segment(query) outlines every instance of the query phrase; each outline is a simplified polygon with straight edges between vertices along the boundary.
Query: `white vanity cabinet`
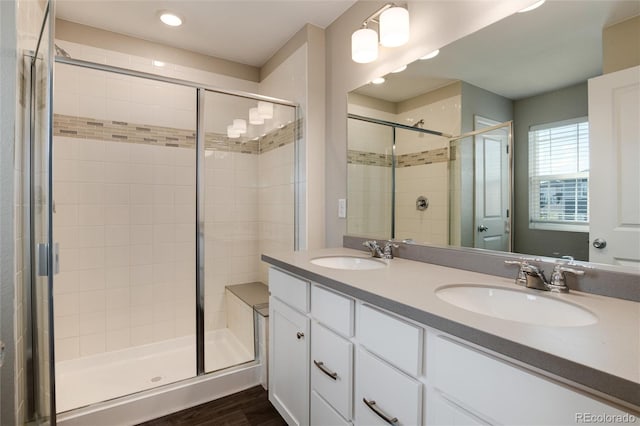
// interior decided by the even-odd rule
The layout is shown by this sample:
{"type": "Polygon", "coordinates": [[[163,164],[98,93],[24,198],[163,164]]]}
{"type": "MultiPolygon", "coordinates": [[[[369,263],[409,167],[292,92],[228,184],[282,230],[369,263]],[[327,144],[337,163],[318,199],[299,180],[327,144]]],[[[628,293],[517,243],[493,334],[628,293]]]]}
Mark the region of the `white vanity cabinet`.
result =
{"type": "Polygon", "coordinates": [[[309,283],[296,277],[284,273],[272,268],[269,273],[270,290],[271,294],[269,304],[270,322],[269,345],[270,349],[269,360],[269,399],[289,425],[309,425],[309,364],[310,342],[310,321],[307,315],[308,304],[309,283]]]}
{"type": "Polygon", "coordinates": [[[270,319],[271,323],[269,367],[269,399],[290,425],[440,425],[525,424],[547,425],[580,423],[580,416],[598,415],[615,416],[622,422],[630,417],[626,413],[573,388],[533,372],[515,361],[511,362],[486,350],[372,305],[272,268],[270,272],[270,319]]]}

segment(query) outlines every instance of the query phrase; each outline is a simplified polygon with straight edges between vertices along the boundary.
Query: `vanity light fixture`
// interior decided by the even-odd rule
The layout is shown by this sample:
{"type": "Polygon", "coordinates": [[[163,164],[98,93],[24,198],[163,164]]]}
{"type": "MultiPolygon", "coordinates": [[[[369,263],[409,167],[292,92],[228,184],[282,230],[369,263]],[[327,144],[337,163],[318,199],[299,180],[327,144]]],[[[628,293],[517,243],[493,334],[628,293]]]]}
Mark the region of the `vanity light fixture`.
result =
{"type": "Polygon", "coordinates": [[[159,14],[159,19],[165,24],[172,27],[176,27],[181,26],[183,21],[181,17],[176,14],[172,12],[166,11],[161,11],[159,14]]]}
{"type": "Polygon", "coordinates": [[[421,60],[426,60],[434,58],[440,53],[439,49],[438,49],[431,52],[424,56],[419,58],[421,60]]]}
{"type": "Polygon", "coordinates": [[[531,11],[538,8],[544,4],[546,0],[540,0],[531,5],[518,11],[518,13],[523,13],[531,11]]]}
{"type": "Polygon", "coordinates": [[[407,69],[407,65],[403,65],[403,66],[391,72],[394,73],[399,73],[407,69]]]}
{"type": "Polygon", "coordinates": [[[378,85],[384,83],[386,81],[385,78],[381,77],[377,77],[379,78],[375,78],[370,82],[376,85],[378,85]]]}
{"type": "Polygon", "coordinates": [[[395,47],[403,45],[409,40],[409,14],[407,9],[389,2],[363,21],[362,27],[352,34],[352,61],[359,63],[369,63],[375,61],[378,56],[378,44],[387,47],[395,47]],[[380,34],[379,39],[377,32],[369,27],[369,23],[376,23],[380,34]]]}
{"type": "Polygon", "coordinates": [[[379,20],[380,40],[380,45],[387,47],[396,47],[401,46],[407,43],[409,39],[409,15],[408,10],[402,7],[393,6],[381,12],[379,20]]]}
{"type": "Polygon", "coordinates": [[[370,29],[366,27],[364,27],[352,33],[352,60],[358,63],[369,63],[375,61],[378,56],[378,36],[375,30],[370,29]]]}

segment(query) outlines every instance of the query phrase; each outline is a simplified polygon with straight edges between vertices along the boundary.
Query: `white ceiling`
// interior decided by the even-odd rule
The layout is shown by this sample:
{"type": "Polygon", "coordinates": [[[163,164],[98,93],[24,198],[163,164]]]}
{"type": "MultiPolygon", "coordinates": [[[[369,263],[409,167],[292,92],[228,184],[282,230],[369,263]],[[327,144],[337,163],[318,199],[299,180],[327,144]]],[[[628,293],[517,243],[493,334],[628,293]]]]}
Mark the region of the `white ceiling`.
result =
{"type": "Polygon", "coordinates": [[[286,0],[282,1],[262,0],[74,0],[57,0],[56,5],[56,16],[62,19],[132,36],[245,64],[260,67],[297,32],[308,22],[324,29],[352,5],[356,0],[286,0]],[[159,21],[158,12],[162,10],[169,10],[183,17],[183,26],[175,28],[169,27],[159,21]]]}
{"type": "Polygon", "coordinates": [[[531,12],[516,14],[442,48],[439,56],[433,59],[413,62],[404,72],[388,75],[386,83],[376,86],[371,84],[358,89],[358,93],[394,102],[398,102],[441,87],[455,80],[461,80],[511,99],[519,99],[572,85],[601,74],[602,70],[602,28],[632,16],[640,14],[640,1],[596,0],[582,1],[548,0],[543,6],[531,12]]]}

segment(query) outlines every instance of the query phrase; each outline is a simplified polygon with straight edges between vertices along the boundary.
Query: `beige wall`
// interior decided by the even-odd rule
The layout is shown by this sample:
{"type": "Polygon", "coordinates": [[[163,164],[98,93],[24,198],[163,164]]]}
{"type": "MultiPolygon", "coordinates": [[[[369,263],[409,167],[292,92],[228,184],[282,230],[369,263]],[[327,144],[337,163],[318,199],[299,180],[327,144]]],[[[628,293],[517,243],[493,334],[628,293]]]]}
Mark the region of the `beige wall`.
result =
{"type": "Polygon", "coordinates": [[[610,26],[603,29],[603,72],[604,74],[628,68],[633,66],[640,65],[640,15],[610,26]]]}
{"type": "Polygon", "coordinates": [[[186,50],[172,47],[92,27],[59,19],[56,19],[56,39],[79,43],[89,46],[122,53],[161,61],[215,73],[252,81],[259,82],[260,70],[256,67],[209,56],[186,50]]]}
{"type": "Polygon", "coordinates": [[[260,94],[291,100],[298,104],[301,123],[298,157],[299,167],[298,207],[299,211],[298,224],[300,235],[299,241],[301,250],[325,247],[325,212],[324,208],[325,176],[325,31],[312,25],[306,25],[295,35],[261,68],[260,94]]]}
{"type": "Polygon", "coordinates": [[[326,197],[325,201],[326,221],[326,242],[329,247],[342,246],[342,237],[346,232],[346,220],[337,218],[337,203],[339,198],[346,198],[347,190],[346,180],[347,166],[346,152],[347,138],[347,93],[376,77],[385,74],[430,52],[516,12],[520,9],[531,4],[532,0],[488,0],[483,1],[429,2],[412,1],[408,3],[411,22],[411,39],[407,45],[396,49],[381,48],[379,59],[371,64],[357,64],[351,60],[350,39],[352,32],[360,27],[362,21],[385,3],[374,1],[358,1],[326,29],[327,69],[326,150],[326,197]]]}

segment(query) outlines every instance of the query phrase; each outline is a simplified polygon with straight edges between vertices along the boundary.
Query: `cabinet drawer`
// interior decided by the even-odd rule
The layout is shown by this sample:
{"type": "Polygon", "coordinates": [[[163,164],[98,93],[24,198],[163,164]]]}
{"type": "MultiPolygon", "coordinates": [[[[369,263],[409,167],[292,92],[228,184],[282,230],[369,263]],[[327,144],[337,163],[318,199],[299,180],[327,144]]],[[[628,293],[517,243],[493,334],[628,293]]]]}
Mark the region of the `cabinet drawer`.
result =
{"type": "Polygon", "coordinates": [[[347,337],[353,336],[354,310],[354,300],[327,290],[314,284],[311,288],[311,311],[314,318],[322,324],[347,337]]]}
{"type": "Polygon", "coordinates": [[[335,412],[329,404],[325,401],[313,390],[311,393],[311,400],[310,425],[315,426],[349,426],[351,423],[342,418],[339,414],[335,412]]]}
{"type": "Polygon", "coordinates": [[[432,386],[445,396],[489,423],[516,425],[521,424],[576,424],[577,413],[592,413],[618,415],[623,415],[623,412],[564,386],[538,376],[447,338],[429,333],[427,345],[427,375],[432,386]]]}
{"type": "Polygon", "coordinates": [[[311,362],[311,387],[319,394],[337,411],[345,418],[351,418],[353,371],[353,344],[314,321],[312,325],[311,362]]]}
{"type": "Polygon", "coordinates": [[[309,282],[303,280],[299,278],[280,271],[272,267],[269,270],[269,288],[271,295],[277,298],[291,306],[305,313],[309,312],[309,282]]]}
{"type": "Polygon", "coordinates": [[[422,385],[418,382],[370,354],[362,349],[358,349],[356,364],[355,421],[356,425],[389,425],[381,416],[386,416],[390,420],[396,418],[395,425],[417,425],[422,424],[422,385]]]}
{"type": "Polygon", "coordinates": [[[422,349],[423,329],[383,312],[366,305],[360,305],[357,326],[357,337],[360,343],[372,352],[378,355],[409,374],[416,377],[420,375],[422,368],[422,349]]]}

